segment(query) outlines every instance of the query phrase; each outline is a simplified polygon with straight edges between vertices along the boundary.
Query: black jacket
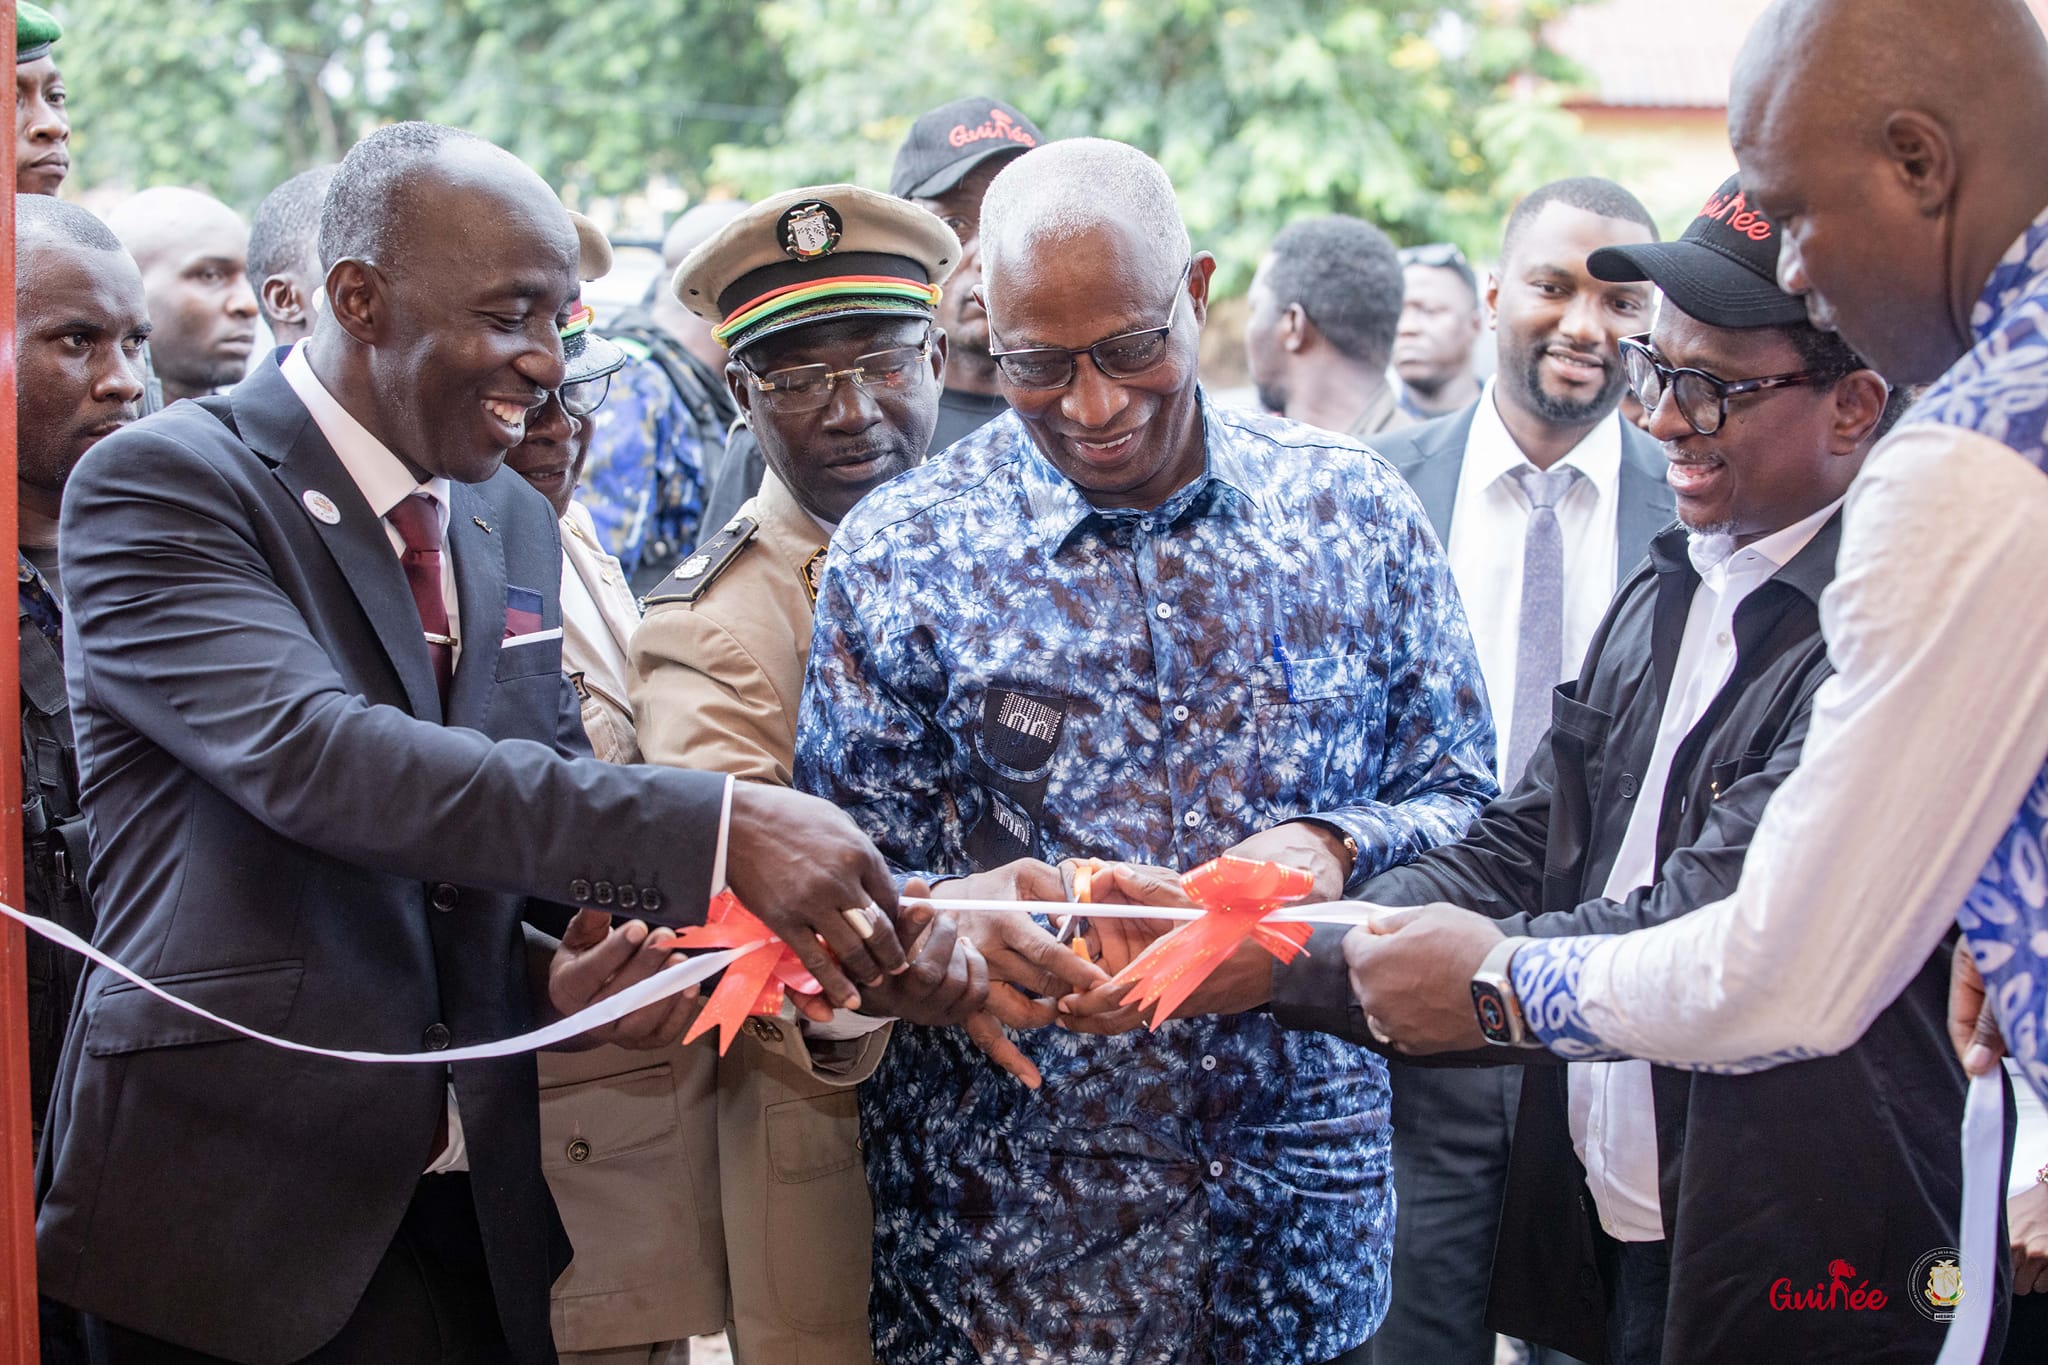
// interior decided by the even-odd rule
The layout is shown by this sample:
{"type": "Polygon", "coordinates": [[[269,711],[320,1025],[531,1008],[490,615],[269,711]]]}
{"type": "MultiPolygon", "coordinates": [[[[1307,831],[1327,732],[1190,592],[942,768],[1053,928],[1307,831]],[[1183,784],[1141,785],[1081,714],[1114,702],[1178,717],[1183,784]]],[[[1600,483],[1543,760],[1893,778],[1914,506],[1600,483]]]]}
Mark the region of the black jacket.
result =
{"type": "MultiPolygon", "coordinates": [[[[553,510],[511,470],[452,488],[448,533],[463,642],[444,710],[404,571],[380,521],[276,364],[267,362],[225,397],[178,403],[94,445],[71,476],[62,529],[68,683],[76,732],[100,947],[190,1001],[233,1021],[317,1046],[405,1052],[500,1039],[533,1026],[528,898],[583,902],[632,889],[642,915],[674,924],[705,914],[724,778],[590,760],[575,695],[561,672],[558,535],[553,510]]],[[[96,969],[87,975],[62,1058],[46,1134],[38,1244],[42,1290],[57,1301],[189,1349],[261,1365],[302,1359],[336,1334],[362,1296],[431,1158],[452,1080],[464,1126],[474,1204],[511,1362],[553,1362],[547,1293],[568,1255],[542,1173],[535,1063],[531,1054],[437,1066],[342,1064],[247,1042],[96,969]]]]}
{"type": "MultiPolygon", "coordinates": [[[[1945,1331],[1913,1308],[1909,1280],[1924,1252],[1956,1244],[1963,1076],[1944,1035],[1948,949],[1943,947],[1846,1053],[1737,1077],[1655,1068],[1653,1086],[1665,1231],[1673,1253],[1664,1362],[1930,1361],[1945,1331]],[[1865,1283],[1888,1296],[1880,1311],[1780,1311],[1771,1305],[1771,1286],[1782,1277],[1795,1292],[1830,1286],[1835,1261],[1854,1267],[1843,1294],[1865,1283]]],[[[1581,678],[1556,689],[1553,729],[1518,787],[1486,809],[1462,839],[1369,882],[1359,898],[1392,905],[1448,901],[1500,919],[1508,933],[1538,936],[1623,932],[1676,917],[1731,893],[1765,802],[1799,762],[1815,691],[1829,674],[1817,602],[1834,571],[1840,516],[1738,607],[1736,671],[1675,754],[1658,825],[1658,880],[1618,903],[1601,898],[1652,751],[1697,578],[1676,525],[1653,540],[1648,561],[1626,580],[1589,650],[1581,678]]],[[[1486,1061],[1530,1061],[1513,1143],[1489,1303],[1489,1326],[1597,1361],[1605,1356],[1601,1232],[1569,1134],[1566,1071],[1550,1054],[1488,1051],[1486,1061]]],[[[1283,1022],[1367,1041],[1335,930],[1319,934],[1308,956],[1276,974],[1275,1008],[1283,1022]]]]}
{"type": "MultiPolygon", "coordinates": [[[[1477,407],[1477,403],[1425,423],[1372,437],[1368,443],[1392,463],[1418,496],[1440,540],[1447,545],[1462,464],[1477,407]]],[[[1622,454],[1616,502],[1617,534],[1617,582],[1622,582],[1640,559],[1641,547],[1674,516],[1674,498],[1664,478],[1665,461],[1658,442],[1617,415],[1607,419],[1621,424],[1622,454]]]]}

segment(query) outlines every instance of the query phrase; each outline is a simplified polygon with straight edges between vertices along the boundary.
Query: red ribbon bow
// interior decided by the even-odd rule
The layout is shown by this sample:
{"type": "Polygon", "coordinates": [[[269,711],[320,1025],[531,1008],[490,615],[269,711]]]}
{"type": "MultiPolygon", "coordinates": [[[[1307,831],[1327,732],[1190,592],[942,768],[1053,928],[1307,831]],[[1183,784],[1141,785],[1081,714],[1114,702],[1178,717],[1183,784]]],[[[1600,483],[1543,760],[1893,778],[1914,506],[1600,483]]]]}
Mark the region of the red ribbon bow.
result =
{"type": "Polygon", "coordinates": [[[1113,981],[1131,986],[1124,1002],[1143,1008],[1155,1006],[1150,1027],[1156,1029],[1249,937],[1284,962],[1291,962],[1304,948],[1314,929],[1306,922],[1265,923],[1263,918],[1278,908],[1304,900],[1314,892],[1314,875],[1306,869],[1224,855],[1182,874],[1182,889],[1206,913],[1157,939],[1120,971],[1113,981]]]}
{"type": "Polygon", "coordinates": [[[683,1040],[688,1044],[713,1027],[719,1030],[718,1052],[723,1056],[748,1015],[777,1015],[783,1007],[785,986],[802,994],[819,994],[821,987],[794,952],[726,890],[712,901],[705,925],[687,927],[677,933],[678,946],[695,949],[739,948],[746,950],[725,971],[683,1040]]]}

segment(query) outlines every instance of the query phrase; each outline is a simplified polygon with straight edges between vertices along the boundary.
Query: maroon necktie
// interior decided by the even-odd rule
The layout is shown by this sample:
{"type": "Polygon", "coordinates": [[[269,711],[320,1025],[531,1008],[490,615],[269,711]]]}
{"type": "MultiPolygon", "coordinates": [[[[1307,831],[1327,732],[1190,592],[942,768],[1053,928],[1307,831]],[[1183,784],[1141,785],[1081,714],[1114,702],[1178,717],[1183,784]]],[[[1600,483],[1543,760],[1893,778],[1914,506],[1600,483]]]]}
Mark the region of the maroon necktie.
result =
{"type": "Polygon", "coordinates": [[[406,547],[400,558],[416,604],[435,675],[439,696],[445,708],[454,664],[454,645],[443,590],[441,526],[436,501],[427,493],[413,493],[387,512],[387,519],[397,529],[406,547]]]}

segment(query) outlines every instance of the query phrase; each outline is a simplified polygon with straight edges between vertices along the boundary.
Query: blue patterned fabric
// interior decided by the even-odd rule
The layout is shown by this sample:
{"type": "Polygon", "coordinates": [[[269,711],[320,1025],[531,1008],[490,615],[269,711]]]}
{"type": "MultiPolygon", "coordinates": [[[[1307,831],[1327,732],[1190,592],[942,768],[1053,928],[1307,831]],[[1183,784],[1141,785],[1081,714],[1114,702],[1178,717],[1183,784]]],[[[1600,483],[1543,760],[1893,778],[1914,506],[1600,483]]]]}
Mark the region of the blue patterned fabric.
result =
{"type": "Polygon", "coordinates": [[[62,613],[55,594],[44,577],[28,558],[18,551],[19,600],[18,605],[20,616],[30,619],[58,651],[62,653],[62,613]]]}
{"type": "MultiPolygon", "coordinates": [[[[846,808],[901,873],[960,874],[1022,857],[1104,856],[1189,868],[1278,822],[1314,812],[1352,833],[1362,850],[1355,882],[1457,836],[1493,791],[1493,734],[1473,645],[1445,559],[1414,496],[1386,462],[1341,437],[1204,404],[1208,471],[1152,511],[1098,511],[1038,453],[1013,412],[864,499],[835,536],[823,583],[797,742],[797,784],[846,808]]],[[[987,1064],[959,1031],[902,1027],[860,1101],[876,1224],[872,1318],[878,1359],[890,1365],[1056,1360],[1069,1365],[1160,1365],[1207,1361],[1315,1365],[1364,1340],[1385,1313],[1393,1220],[1386,1071],[1377,1057],[1323,1034],[1282,1032],[1264,1012],[1171,1022],[1156,1032],[1097,1039],[1046,1029],[1018,1038],[1046,1079],[1035,1094],[987,1064]]]]}
{"type": "Polygon", "coordinates": [[[632,574],[646,557],[663,565],[694,547],[702,506],[704,473],[710,453],[702,428],[657,361],[638,353],[643,347],[630,347],[636,356],[614,375],[605,403],[596,412],[589,456],[575,499],[587,508],[604,546],[632,574]]]}
{"type": "MultiPolygon", "coordinates": [[[[1920,396],[1908,415],[1909,421],[1943,423],[1972,431],[2010,447],[2048,472],[2048,211],[2044,211],[2002,257],[1973,311],[1974,346],[1920,396]]],[[[2043,1099],[2048,1099],[2048,905],[2048,766],[2044,769],[1956,917],[1983,976],[2010,1055],[2043,1099]]],[[[1537,940],[1516,952],[1512,976],[1530,1026],[1555,1052],[1577,1058],[1616,1057],[1588,1025],[1578,1005],[1579,966],[1600,938],[1537,940]]],[[[1753,1070],[1812,1054],[1790,1051],[1714,1070],[1753,1070]]]]}

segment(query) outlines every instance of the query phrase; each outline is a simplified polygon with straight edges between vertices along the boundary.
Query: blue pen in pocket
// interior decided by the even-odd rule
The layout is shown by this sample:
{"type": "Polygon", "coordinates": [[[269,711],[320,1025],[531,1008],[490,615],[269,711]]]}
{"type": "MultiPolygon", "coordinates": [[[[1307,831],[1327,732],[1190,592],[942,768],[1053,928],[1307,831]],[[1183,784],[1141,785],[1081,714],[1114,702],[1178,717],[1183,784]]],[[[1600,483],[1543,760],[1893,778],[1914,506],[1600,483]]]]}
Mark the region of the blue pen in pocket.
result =
{"type": "Polygon", "coordinates": [[[1289,701],[1299,700],[1296,696],[1293,669],[1293,662],[1282,641],[1280,634],[1276,631],[1272,638],[1272,653],[1273,661],[1280,666],[1289,701]]]}

